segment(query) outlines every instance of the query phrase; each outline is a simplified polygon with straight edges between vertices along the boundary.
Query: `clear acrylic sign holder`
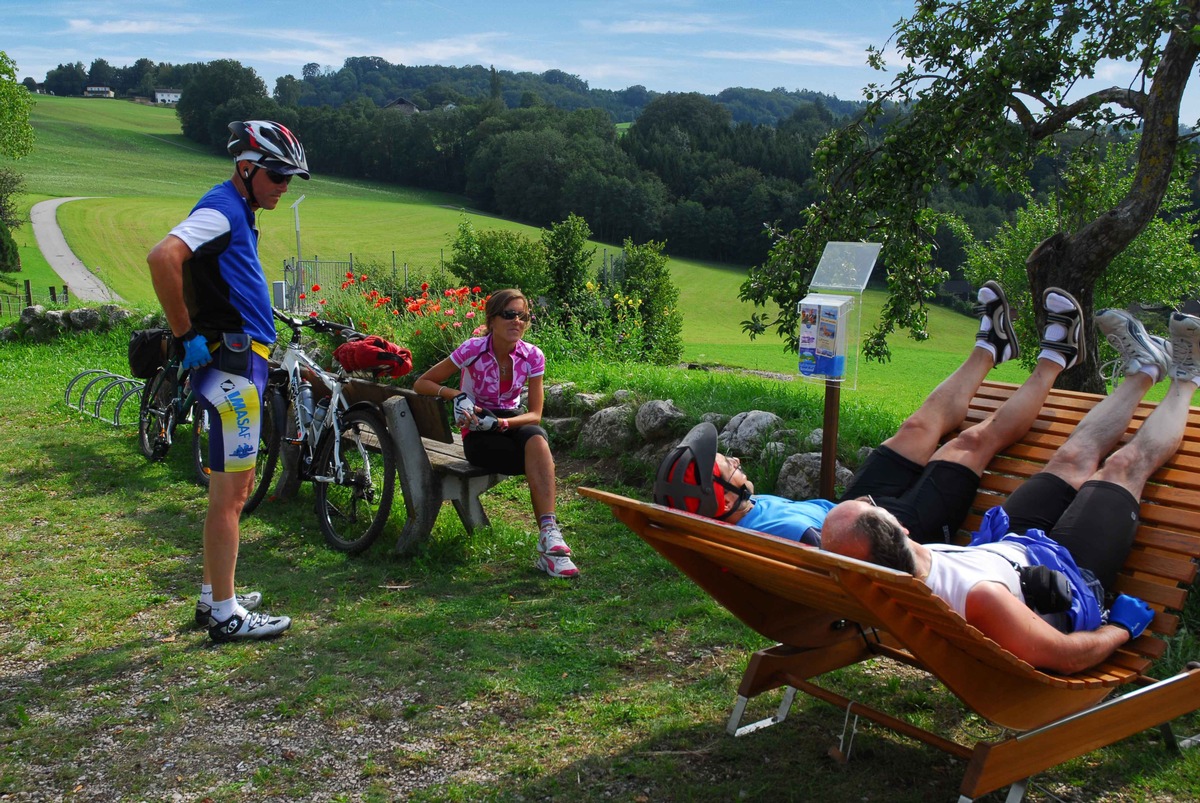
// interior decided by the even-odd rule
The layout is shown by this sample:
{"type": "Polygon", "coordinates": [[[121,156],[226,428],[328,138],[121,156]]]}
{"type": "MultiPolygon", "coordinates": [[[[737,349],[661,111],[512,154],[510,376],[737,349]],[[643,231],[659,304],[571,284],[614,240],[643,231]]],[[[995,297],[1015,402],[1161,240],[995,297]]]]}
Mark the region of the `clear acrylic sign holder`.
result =
{"type": "Polygon", "coordinates": [[[798,344],[798,369],[802,378],[826,383],[819,491],[823,499],[834,500],[840,397],[842,386],[856,390],[861,327],[862,296],[881,250],[881,243],[828,242],[809,286],[810,294],[798,302],[797,312],[800,320],[798,344]]]}
{"type": "Polygon", "coordinates": [[[809,286],[810,294],[798,302],[798,370],[803,380],[834,382],[851,390],[856,389],[861,328],[862,296],[881,250],[881,245],[876,243],[829,242],[826,246],[809,286]]]}

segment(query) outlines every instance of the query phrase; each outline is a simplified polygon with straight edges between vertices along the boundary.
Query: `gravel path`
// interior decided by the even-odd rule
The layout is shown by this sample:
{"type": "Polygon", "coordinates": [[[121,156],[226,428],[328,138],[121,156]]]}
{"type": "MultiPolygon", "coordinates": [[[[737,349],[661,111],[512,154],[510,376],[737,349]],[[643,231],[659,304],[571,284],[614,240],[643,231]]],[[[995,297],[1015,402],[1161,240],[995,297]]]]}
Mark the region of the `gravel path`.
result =
{"type": "Polygon", "coordinates": [[[111,290],[80,262],[70,249],[57,223],[56,212],[60,204],[81,199],[85,197],[65,197],[43,201],[33,206],[30,213],[32,227],[38,246],[51,267],[68,286],[71,298],[86,301],[100,301],[123,302],[122,298],[111,290]]]}

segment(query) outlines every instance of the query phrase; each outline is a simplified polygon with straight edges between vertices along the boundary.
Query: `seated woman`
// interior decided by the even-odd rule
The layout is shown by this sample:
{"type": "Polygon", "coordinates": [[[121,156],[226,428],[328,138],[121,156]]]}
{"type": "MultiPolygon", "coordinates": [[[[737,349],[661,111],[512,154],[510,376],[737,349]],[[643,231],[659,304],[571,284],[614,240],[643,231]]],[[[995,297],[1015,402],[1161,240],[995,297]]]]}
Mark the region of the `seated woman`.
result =
{"type": "Polygon", "coordinates": [[[454,400],[456,422],[463,427],[463,449],[468,462],[494,472],[527,477],[533,509],[538,522],[537,567],[555,578],[575,578],[579,573],[559,528],[555,512],[555,465],[545,430],[539,425],[543,413],[545,357],[541,350],[522,339],[531,320],[528,301],[519,289],[504,289],[489,296],[485,308],[487,334],[466,340],[448,357],[425,372],[414,384],[415,392],[454,400]],[[444,385],[453,375],[461,372],[460,391],[444,385]],[[528,387],[527,410],[520,409],[521,392],[528,387]]]}

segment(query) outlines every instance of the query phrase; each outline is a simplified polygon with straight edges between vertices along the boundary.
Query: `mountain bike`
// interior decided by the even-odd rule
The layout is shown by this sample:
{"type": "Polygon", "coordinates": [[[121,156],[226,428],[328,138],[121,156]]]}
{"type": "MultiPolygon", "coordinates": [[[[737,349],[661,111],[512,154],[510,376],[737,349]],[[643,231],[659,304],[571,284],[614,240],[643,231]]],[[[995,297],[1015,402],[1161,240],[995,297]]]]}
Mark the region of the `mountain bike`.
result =
{"type": "MultiPolygon", "coordinates": [[[[145,383],[140,400],[138,438],[140,450],[148,460],[155,462],[163,460],[172,446],[178,425],[192,419],[196,401],[191,391],[190,372],[183,369],[178,359],[173,358],[157,370],[154,376],[145,383]]],[[[201,484],[207,484],[206,478],[201,484]]]]}
{"type": "Polygon", "coordinates": [[[301,348],[302,331],[333,334],[349,340],[364,336],[349,326],[316,318],[296,319],[275,310],[274,316],[293,332],[277,369],[272,370],[268,383],[268,403],[287,412],[277,417],[273,437],[299,447],[298,473],[301,480],[313,482],[317,520],[327,543],[333,548],[353,554],[366,550],[382,532],[392,508],[397,468],[396,451],[382,416],[373,405],[365,402],[350,404],[343,392],[349,377],[339,368],[334,372],[324,370],[301,348]],[[329,391],[329,395],[314,401],[313,378],[329,391]],[[282,423],[286,419],[294,434],[286,431],[282,423]]]}

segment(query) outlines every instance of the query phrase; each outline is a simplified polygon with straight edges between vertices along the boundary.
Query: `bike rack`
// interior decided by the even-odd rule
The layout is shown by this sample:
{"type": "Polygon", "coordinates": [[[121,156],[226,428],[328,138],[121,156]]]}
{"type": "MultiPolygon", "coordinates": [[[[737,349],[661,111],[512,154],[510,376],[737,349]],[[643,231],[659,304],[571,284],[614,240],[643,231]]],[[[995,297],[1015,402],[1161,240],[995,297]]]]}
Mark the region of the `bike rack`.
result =
{"type": "MultiPolygon", "coordinates": [[[[132,398],[139,395],[145,383],[141,380],[126,377],[101,369],[89,369],[73,377],[66,387],[64,400],[67,406],[116,426],[122,426],[122,411],[126,403],[132,398]],[[96,387],[95,399],[89,400],[88,395],[96,387]],[[77,387],[82,385],[82,389],[78,391],[78,398],[74,397],[77,387]]],[[[133,418],[133,424],[137,421],[136,414],[133,418]]]]}

